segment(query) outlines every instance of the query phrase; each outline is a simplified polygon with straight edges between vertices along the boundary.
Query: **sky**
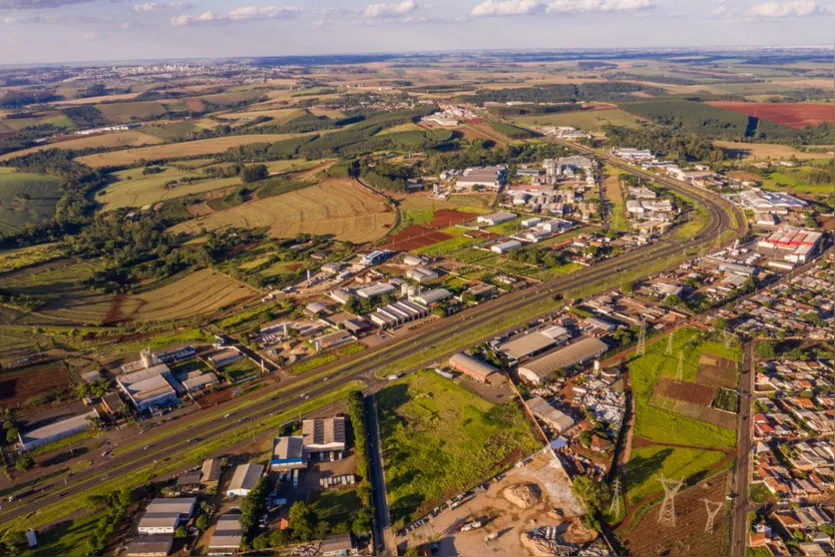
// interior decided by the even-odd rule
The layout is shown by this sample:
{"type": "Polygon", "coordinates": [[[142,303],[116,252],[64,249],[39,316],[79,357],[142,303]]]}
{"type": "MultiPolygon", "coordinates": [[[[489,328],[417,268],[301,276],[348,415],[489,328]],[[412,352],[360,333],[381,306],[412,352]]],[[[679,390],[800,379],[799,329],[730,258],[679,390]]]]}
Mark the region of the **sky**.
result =
{"type": "Polygon", "coordinates": [[[757,46],[832,45],[835,38],[835,0],[398,0],[390,1],[365,0],[0,0],[0,64],[19,64],[80,61],[299,55],[344,53],[439,51],[444,50],[757,46]]]}

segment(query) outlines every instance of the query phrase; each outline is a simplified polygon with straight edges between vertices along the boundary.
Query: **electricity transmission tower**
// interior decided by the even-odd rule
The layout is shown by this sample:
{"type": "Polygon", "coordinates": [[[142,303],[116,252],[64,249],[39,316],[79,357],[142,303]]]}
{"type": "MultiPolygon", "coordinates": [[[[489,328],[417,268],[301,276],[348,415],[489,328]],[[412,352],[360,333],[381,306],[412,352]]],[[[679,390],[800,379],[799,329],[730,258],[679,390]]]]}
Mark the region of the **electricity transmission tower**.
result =
{"type": "Polygon", "coordinates": [[[616,520],[621,515],[621,495],[622,487],[620,477],[616,477],[612,485],[612,500],[609,509],[609,513],[611,517],[616,520]]]}
{"type": "Polygon", "coordinates": [[[679,352],[679,359],[677,368],[676,379],[677,382],[682,382],[683,380],[684,355],[683,352],[679,352]]]}
{"type": "Polygon", "coordinates": [[[659,480],[663,486],[665,493],[665,497],[660,508],[657,522],[659,524],[674,527],[676,523],[675,512],[675,496],[684,484],[683,480],[674,480],[666,478],[662,476],[659,480]]]}
{"type": "Polygon", "coordinates": [[[724,502],[717,502],[711,501],[707,499],[702,499],[706,506],[707,514],[707,519],[705,529],[705,533],[712,533],[714,528],[714,520],[724,506],[724,502]]]}
{"type": "Polygon", "coordinates": [[[665,351],[665,355],[672,355],[673,353],[673,348],[674,332],[669,335],[668,336],[668,341],[667,346],[665,351]]]}
{"type": "Polygon", "coordinates": [[[637,355],[641,356],[645,355],[646,351],[646,323],[643,319],[640,324],[638,343],[637,350],[637,355]]]}

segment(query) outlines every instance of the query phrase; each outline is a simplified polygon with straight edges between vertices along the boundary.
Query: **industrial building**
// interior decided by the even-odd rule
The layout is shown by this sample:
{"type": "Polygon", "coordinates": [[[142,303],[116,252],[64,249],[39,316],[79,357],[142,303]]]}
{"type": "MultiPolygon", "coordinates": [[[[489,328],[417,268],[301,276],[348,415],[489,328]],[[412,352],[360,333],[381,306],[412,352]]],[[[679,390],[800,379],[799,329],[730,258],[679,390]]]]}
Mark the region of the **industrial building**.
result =
{"type": "Polygon", "coordinates": [[[201,468],[201,483],[206,486],[211,487],[216,487],[219,483],[222,470],[222,464],[220,459],[210,458],[203,461],[201,468]]]}
{"type": "Polygon", "coordinates": [[[508,240],[494,245],[490,248],[492,252],[500,255],[521,247],[522,245],[520,241],[514,240],[508,240]]]}
{"type": "Polygon", "coordinates": [[[90,428],[90,420],[100,417],[98,413],[94,408],[90,412],[59,421],[27,431],[18,433],[19,441],[19,447],[21,452],[27,452],[48,444],[71,436],[86,431],[90,428]]]}
{"type": "Polygon", "coordinates": [[[146,508],[138,525],[138,532],[143,535],[164,534],[173,534],[180,524],[188,521],[192,515],[197,501],[195,497],[189,498],[157,498],[152,500],[146,508]]]}
{"type": "Polygon", "coordinates": [[[565,369],[599,356],[608,350],[608,345],[596,338],[585,338],[566,347],[527,363],[518,368],[519,376],[531,383],[537,384],[547,379],[558,370],[565,369]]]}
{"type": "MultiPolygon", "coordinates": [[[[184,390],[180,384],[172,375],[168,366],[147,349],[142,351],[140,360],[121,367],[123,371],[132,370],[116,378],[117,385],[136,408],[140,412],[177,404],[179,393],[184,390]]],[[[191,353],[189,349],[182,349],[178,352],[185,354],[191,353]]],[[[176,360],[176,358],[169,358],[169,360],[176,360]]]]}
{"type": "Polygon", "coordinates": [[[395,286],[389,283],[378,283],[357,290],[356,293],[360,298],[371,299],[391,293],[396,290],[395,286]]]}
{"type": "Polygon", "coordinates": [[[654,157],[651,151],[646,149],[624,148],[616,148],[611,151],[614,156],[634,161],[652,160],[654,157]]]}
{"type": "Polygon", "coordinates": [[[424,317],[429,314],[427,308],[411,301],[403,300],[378,308],[370,316],[371,321],[380,328],[386,328],[395,327],[407,322],[424,317]]]}
{"type": "Polygon", "coordinates": [[[455,353],[448,361],[450,367],[468,376],[481,383],[490,383],[499,378],[498,369],[482,361],[464,353],[455,353]]]}
{"type": "Polygon", "coordinates": [[[410,266],[419,266],[424,265],[427,263],[426,259],[420,256],[412,255],[411,254],[405,256],[403,260],[403,264],[410,266]]]}
{"type": "Polygon", "coordinates": [[[406,273],[406,277],[421,284],[437,279],[439,277],[438,273],[425,267],[418,266],[408,270],[406,273]]]}
{"type": "Polygon", "coordinates": [[[238,466],[234,469],[233,474],[226,492],[227,496],[232,497],[246,497],[255,486],[263,474],[265,467],[258,464],[247,463],[238,466]]]}
{"type": "Polygon", "coordinates": [[[211,372],[204,373],[199,371],[195,371],[188,374],[186,379],[182,383],[182,385],[186,391],[192,394],[206,390],[218,382],[217,376],[211,372]]]}
{"type": "Polygon", "coordinates": [[[157,534],[155,535],[141,536],[131,541],[127,546],[126,555],[130,557],[161,557],[170,555],[172,548],[174,539],[173,534],[157,534]]]}
{"type": "Polygon", "coordinates": [[[517,214],[510,212],[498,212],[485,215],[481,215],[477,217],[477,223],[486,224],[490,226],[494,226],[502,223],[511,221],[517,218],[517,214]]]}
{"type": "Polygon", "coordinates": [[[489,166],[485,167],[473,167],[465,169],[462,174],[456,181],[456,187],[459,188],[471,189],[475,187],[484,187],[494,189],[499,188],[504,182],[506,178],[506,169],[501,166],[489,166]]]}
{"type": "Polygon", "coordinates": [[[444,288],[436,288],[413,297],[413,300],[427,307],[452,297],[452,293],[444,288]]]}
{"type": "Polygon", "coordinates": [[[304,436],[285,436],[275,438],[274,440],[272,457],[270,463],[270,470],[284,472],[296,469],[303,469],[307,467],[304,449],[304,436]]]}
{"type": "Polygon", "coordinates": [[[346,447],[346,425],[344,417],[338,416],[324,419],[308,419],[303,421],[302,431],[303,443],[303,451],[308,454],[318,453],[320,459],[324,459],[328,453],[340,459],[346,447]]]}
{"type": "Polygon", "coordinates": [[[218,368],[222,368],[232,364],[239,360],[244,356],[237,349],[229,348],[218,353],[212,354],[208,359],[218,368]]]}
{"type": "Polygon", "coordinates": [[[798,264],[806,263],[815,253],[822,238],[823,233],[786,226],[781,227],[776,230],[766,238],[758,242],[758,247],[768,249],[784,252],[783,259],[791,263],[798,264]]]}
{"type": "Polygon", "coordinates": [[[395,252],[388,250],[380,250],[378,251],[374,251],[368,254],[364,255],[361,259],[361,265],[366,266],[376,265],[381,263],[393,256],[395,252]]]}
{"type": "Polygon", "coordinates": [[[218,519],[216,525],[209,542],[208,550],[208,554],[213,556],[228,555],[232,555],[240,550],[240,547],[243,536],[243,531],[240,522],[240,514],[223,514],[218,519]]]}
{"type": "Polygon", "coordinates": [[[518,361],[523,359],[531,357],[568,340],[571,337],[569,331],[562,327],[557,326],[553,326],[542,330],[531,332],[499,345],[498,350],[514,361],[518,361]]]}
{"type": "Polygon", "coordinates": [[[574,425],[575,420],[553,406],[547,401],[541,397],[535,397],[527,401],[527,405],[537,418],[544,422],[547,426],[558,433],[563,433],[574,425]]]}

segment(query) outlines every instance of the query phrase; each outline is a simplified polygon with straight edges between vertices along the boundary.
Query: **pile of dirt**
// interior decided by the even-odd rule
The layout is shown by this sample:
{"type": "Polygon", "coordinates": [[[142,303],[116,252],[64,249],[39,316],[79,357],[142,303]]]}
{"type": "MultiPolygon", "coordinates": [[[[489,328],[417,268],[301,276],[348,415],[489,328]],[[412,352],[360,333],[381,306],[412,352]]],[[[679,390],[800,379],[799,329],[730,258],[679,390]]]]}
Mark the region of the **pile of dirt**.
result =
{"type": "Polygon", "coordinates": [[[501,492],[505,499],[517,507],[524,509],[529,509],[539,502],[541,495],[541,489],[535,484],[518,484],[506,488],[501,492]]]}
{"type": "Polygon", "coordinates": [[[565,542],[578,545],[582,545],[594,541],[597,537],[597,532],[596,532],[585,527],[581,521],[577,520],[573,520],[570,524],[568,528],[564,533],[562,537],[565,542]]]}
{"type": "Polygon", "coordinates": [[[553,556],[559,554],[561,547],[555,540],[547,540],[543,538],[527,532],[522,532],[520,535],[520,541],[522,546],[529,551],[530,555],[535,556],[553,556]]]}

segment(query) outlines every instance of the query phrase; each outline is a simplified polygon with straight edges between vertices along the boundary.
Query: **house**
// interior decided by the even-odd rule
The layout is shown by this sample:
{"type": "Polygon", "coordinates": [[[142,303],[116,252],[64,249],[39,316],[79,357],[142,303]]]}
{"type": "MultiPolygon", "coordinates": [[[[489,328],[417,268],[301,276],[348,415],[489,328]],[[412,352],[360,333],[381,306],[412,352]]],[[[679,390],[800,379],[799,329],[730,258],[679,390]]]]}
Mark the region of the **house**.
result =
{"type": "Polygon", "coordinates": [[[152,500],[146,508],[138,525],[138,532],[142,535],[165,534],[173,534],[179,525],[189,520],[194,510],[197,499],[191,496],[190,498],[157,498],[152,500]]]}
{"type": "Polygon", "coordinates": [[[258,464],[247,463],[237,466],[234,471],[226,492],[228,497],[246,497],[255,486],[263,474],[265,467],[258,464]]]}
{"type": "Polygon", "coordinates": [[[514,240],[508,240],[494,245],[490,248],[492,252],[500,255],[521,247],[521,242],[514,240]]]}
{"type": "Polygon", "coordinates": [[[326,537],[322,542],[321,555],[326,556],[346,556],[356,554],[352,539],[350,534],[339,534],[326,537]]]}
{"type": "Polygon", "coordinates": [[[323,419],[308,419],[303,421],[302,429],[303,451],[309,454],[318,452],[321,459],[328,453],[336,453],[340,459],[342,454],[346,447],[346,426],[344,417],[337,416],[323,419]]]}
{"type": "Polygon", "coordinates": [[[201,468],[201,478],[200,480],[203,485],[210,487],[217,487],[219,483],[222,470],[222,464],[220,459],[210,458],[203,461],[201,468]]]}
{"type": "Polygon", "coordinates": [[[131,541],[127,546],[126,553],[129,557],[152,557],[156,556],[163,557],[170,555],[172,548],[174,539],[173,534],[158,534],[139,537],[131,541]]]}
{"type": "Polygon", "coordinates": [[[98,413],[94,408],[90,412],[59,421],[34,429],[18,433],[20,452],[27,452],[50,443],[63,439],[88,430],[90,427],[90,421],[99,417],[98,413]]]}
{"type": "Polygon", "coordinates": [[[491,226],[493,226],[511,221],[517,218],[517,214],[510,212],[498,212],[485,215],[481,215],[477,217],[477,222],[491,226]]]}
{"type": "Polygon", "coordinates": [[[236,349],[230,348],[209,356],[209,360],[218,368],[222,368],[232,364],[242,358],[244,356],[236,349]]]}
{"type": "Polygon", "coordinates": [[[239,550],[243,536],[243,532],[240,523],[240,515],[236,514],[223,514],[218,519],[209,542],[208,551],[208,555],[232,555],[239,550]]]}
{"type": "Polygon", "coordinates": [[[472,378],[481,383],[488,383],[498,378],[498,369],[478,359],[463,353],[458,352],[451,357],[447,363],[454,369],[472,378]]]}
{"type": "Polygon", "coordinates": [[[270,471],[286,471],[306,468],[307,464],[304,451],[304,436],[286,436],[274,438],[273,453],[270,463],[270,471]]]}
{"type": "Polygon", "coordinates": [[[584,338],[562,349],[527,363],[518,368],[519,376],[529,382],[535,384],[541,383],[558,370],[565,369],[584,362],[603,354],[608,350],[608,345],[596,338],[584,338]]]}

